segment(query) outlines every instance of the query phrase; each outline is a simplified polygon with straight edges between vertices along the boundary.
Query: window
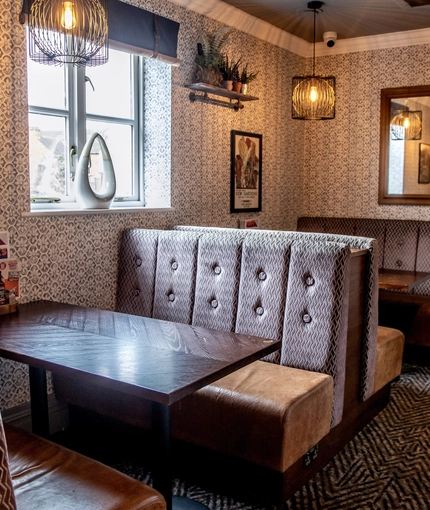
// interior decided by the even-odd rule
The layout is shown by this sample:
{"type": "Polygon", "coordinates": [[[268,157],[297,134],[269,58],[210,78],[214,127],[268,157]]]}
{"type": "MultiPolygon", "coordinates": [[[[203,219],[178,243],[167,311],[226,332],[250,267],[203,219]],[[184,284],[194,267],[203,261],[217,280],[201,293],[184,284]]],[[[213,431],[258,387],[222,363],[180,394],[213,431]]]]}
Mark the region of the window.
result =
{"type": "MultiPolygon", "coordinates": [[[[45,209],[77,209],[73,188],[74,172],[85,141],[96,131],[102,135],[109,149],[114,166],[117,184],[115,200],[112,207],[144,207],[159,208],[170,207],[170,135],[171,107],[171,68],[168,64],[110,49],[108,63],[99,67],[79,68],[71,66],[57,67],[44,65],[28,60],[29,141],[30,149],[30,191],[32,202],[32,210],[45,209]]],[[[97,192],[103,179],[103,166],[97,139],[91,155],[90,180],[92,188],[97,192]]]]}

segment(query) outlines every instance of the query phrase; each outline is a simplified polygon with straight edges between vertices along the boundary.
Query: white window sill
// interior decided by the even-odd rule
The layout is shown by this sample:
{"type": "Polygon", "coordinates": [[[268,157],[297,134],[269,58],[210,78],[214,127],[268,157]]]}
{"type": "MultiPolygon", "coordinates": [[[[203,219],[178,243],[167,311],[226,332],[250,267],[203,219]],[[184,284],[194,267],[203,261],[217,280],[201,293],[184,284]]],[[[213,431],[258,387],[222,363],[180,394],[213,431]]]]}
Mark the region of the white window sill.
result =
{"type": "Polygon", "coordinates": [[[23,212],[21,217],[48,216],[66,216],[83,215],[106,214],[141,213],[154,212],[171,212],[175,210],[174,208],[161,208],[125,207],[115,207],[108,209],[83,209],[71,210],[63,209],[65,210],[57,209],[39,209],[28,212],[23,212]]]}

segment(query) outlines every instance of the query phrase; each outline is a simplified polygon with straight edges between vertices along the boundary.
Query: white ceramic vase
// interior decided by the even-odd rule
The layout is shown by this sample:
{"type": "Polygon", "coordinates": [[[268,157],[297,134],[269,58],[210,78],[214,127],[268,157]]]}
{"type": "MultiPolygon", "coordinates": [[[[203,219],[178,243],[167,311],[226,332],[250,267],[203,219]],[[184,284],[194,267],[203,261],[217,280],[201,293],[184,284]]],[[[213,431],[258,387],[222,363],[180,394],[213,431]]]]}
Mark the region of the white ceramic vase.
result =
{"type": "Polygon", "coordinates": [[[77,169],[75,175],[75,191],[76,199],[83,209],[108,209],[114,198],[116,190],[116,180],[113,165],[110,154],[104,139],[99,133],[95,132],[88,140],[85,145],[79,159],[77,169]],[[92,146],[96,138],[99,138],[100,145],[103,161],[104,174],[103,172],[104,190],[102,194],[96,193],[92,188],[89,181],[89,173],[88,171],[92,146]]]}

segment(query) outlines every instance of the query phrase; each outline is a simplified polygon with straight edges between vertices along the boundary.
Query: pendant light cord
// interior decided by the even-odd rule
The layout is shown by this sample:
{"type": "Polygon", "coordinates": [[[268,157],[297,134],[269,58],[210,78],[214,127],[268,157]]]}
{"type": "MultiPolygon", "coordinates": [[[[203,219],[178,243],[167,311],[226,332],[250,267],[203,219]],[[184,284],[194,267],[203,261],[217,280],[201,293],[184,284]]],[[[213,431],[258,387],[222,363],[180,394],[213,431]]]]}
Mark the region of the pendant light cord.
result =
{"type": "Polygon", "coordinates": [[[315,76],[315,50],[316,32],[316,10],[314,7],[314,22],[313,41],[313,76],[315,76]]]}

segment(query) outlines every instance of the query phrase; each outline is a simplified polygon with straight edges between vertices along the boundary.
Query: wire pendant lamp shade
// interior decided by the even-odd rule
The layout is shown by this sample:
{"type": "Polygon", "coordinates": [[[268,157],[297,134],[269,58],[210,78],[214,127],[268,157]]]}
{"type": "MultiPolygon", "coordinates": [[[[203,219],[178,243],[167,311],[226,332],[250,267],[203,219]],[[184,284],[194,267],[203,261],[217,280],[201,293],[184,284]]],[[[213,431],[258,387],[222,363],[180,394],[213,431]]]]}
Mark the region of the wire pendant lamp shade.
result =
{"type": "Polygon", "coordinates": [[[314,11],[313,59],[313,72],[311,76],[295,76],[292,80],[292,118],[304,120],[318,120],[333,119],[335,116],[335,76],[330,76],[324,77],[315,75],[315,55],[316,11],[322,7],[323,3],[316,1],[308,2],[308,8],[314,11]]]}
{"type": "Polygon", "coordinates": [[[413,111],[405,110],[403,111],[399,111],[393,118],[390,125],[391,133],[391,140],[420,140],[422,136],[422,111],[413,111]]]}
{"type": "Polygon", "coordinates": [[[29,54],[31,59],[39,63],[56,65],[71,64],[78,66],[97,66],[108,62],[108,19],[107,0],[32,0],[29,15],[29,54]]]}

